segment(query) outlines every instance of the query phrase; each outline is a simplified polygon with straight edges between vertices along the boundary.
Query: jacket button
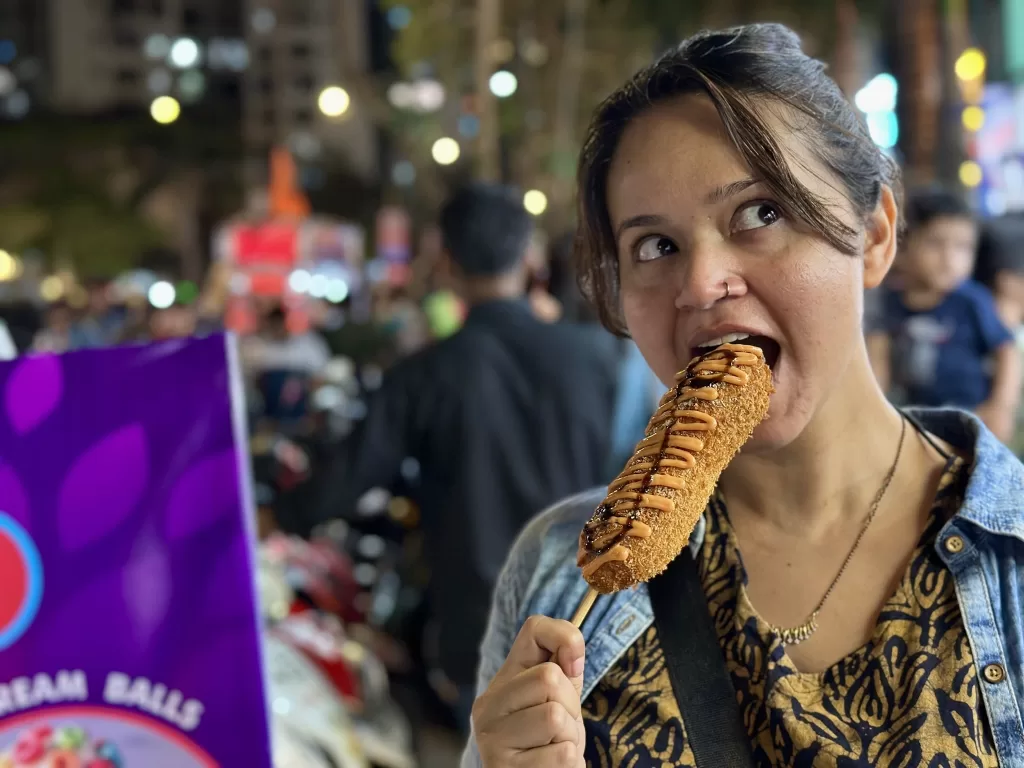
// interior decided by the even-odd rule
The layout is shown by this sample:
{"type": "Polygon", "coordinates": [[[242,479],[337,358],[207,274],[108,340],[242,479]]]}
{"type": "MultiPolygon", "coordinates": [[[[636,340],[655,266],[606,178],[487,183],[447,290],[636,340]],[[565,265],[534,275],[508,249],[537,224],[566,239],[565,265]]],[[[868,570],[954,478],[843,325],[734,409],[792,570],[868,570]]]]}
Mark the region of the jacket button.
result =
{"type": "Polygon", "coordinates": [[[949,554],[956,554],[962,551],[965,545],[963,538],[957,535],[951,535],[944,540],[944,547],[949,554]]]}
{"type": "Polygon", "coordinates": [[[1001,664],[993,663],[984,667],[983,671],[983,675],[986,681],[993,684],[1001,683],[1006,678],[1005,670],[1001,664]]]}

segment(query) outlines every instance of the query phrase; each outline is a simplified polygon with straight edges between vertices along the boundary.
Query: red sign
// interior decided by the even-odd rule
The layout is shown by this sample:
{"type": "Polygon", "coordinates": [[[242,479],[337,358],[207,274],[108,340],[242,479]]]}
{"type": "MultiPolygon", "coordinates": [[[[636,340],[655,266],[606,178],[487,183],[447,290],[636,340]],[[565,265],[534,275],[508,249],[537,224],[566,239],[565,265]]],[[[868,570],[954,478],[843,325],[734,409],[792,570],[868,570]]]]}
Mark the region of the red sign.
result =
{"type": "Polygon", "coordinates": [[[263,266],[276,266],[288,268],[294,265],[298,257],[298,232],[296,226],[286,223],[267,223],[258,225],[240,225],[234,228],[232,247],[235,265],[242,267],[263,266]]]}

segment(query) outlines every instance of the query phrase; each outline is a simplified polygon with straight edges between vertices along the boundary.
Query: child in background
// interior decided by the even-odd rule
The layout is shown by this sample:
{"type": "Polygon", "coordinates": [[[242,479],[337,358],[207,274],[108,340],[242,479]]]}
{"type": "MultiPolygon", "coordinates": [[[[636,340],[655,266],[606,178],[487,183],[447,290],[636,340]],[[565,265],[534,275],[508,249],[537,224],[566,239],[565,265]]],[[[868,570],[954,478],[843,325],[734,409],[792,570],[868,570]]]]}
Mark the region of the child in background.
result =
{"type": "Polygon", "coordinates": [[[900,259],[902,268],[899,285],[886,292],[878,319],[868,335],[869,352],[879,381],[897,402],[911,405],[960,407],[973,410],[1000,439],[1009,442],[1013,437],[1021,386],[1021,360],[1012,336],[1001,320],[991,293],[972,279],[979,229],[966,203],[951,192],[935,188],[910,195],[906,208],[908,230],[900,259]]]}
{"type": "Polygon", "coordinates": [[[973,279],[990,290],[994,298],[997,310],[1004,325],[1016,336],[1024,323],[1024,218],[1017,216],[1006,216],[987,222],[981,232],[974,271],[973,279]]]}
{"type": "MultiPolygon", "coordinates": [[[[1024,218],[1017,216],[1006,216],[987,222],[982,229],[974,272],[974,279],[992,292],[998,312],[1004,324],[1016,338],[1018,350],[1024,362],[1024,218]]],[[[1024,421],[1019,410],[1015,438],[1011,444],[1018,456],[1024,456],[1024,421]]]]}

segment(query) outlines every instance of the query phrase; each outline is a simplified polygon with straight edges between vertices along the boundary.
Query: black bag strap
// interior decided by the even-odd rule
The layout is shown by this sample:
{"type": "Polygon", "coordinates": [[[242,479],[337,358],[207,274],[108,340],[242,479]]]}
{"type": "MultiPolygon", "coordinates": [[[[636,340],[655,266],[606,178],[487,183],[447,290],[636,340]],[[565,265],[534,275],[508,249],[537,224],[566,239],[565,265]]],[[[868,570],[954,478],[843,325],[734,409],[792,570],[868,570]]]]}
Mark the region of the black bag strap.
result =
{"type": "Polygon", "coordinates": [[[695,758],[697,768],[753,768],[754,764],[748,735],[743,725],[736,697],[711,618],[695,560],[687,548],[668,566],[667,570],[647,583],[653,609],[656,628],[687,737],[695,758]]]}

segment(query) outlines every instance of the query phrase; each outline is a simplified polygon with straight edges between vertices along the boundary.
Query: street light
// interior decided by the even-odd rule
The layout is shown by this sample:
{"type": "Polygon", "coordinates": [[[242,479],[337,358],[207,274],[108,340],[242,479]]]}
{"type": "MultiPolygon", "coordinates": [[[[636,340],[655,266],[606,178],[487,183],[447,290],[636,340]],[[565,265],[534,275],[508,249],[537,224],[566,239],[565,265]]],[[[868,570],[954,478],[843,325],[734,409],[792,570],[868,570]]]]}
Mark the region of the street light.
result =
{"type": "Polygon", "coordinates": [[[152,100],[150,111],[151,115],[156,122],[164,125],[172,123],[180,116],[181,110],[179,102],[171,96],[164,95],[152,100]]]}
{"type": "Polygon", "coordinates": [[[955,72],[958,78],[963,81],[972,81],[981,78],[985,72],[987,63],[985,55],[982,51],[976,48],[968,48],[959,56],[955,64],[955,72]]]}
{"type": "Polygon", "coordinates": [[[525,209],[531,214],[535,216],[539,216],[543,214],[547,208],[548,202],[546,195],[540,190],[533,189],[526,192],[523,199],[525,209]]]}
{"type": "Polygon", "coordinates": [[[200,56],[200,49],[198,44],[195,40],[186,37],[180,38],[174,42],[170,49],[169,55],[170,63],[177,68],[184,69],[190,68],[198,63],[200,56]]]}
{"type": "Polygon", "coordinates": [[[176,289],[170,282],[164,281],[158,281],[151,286],[148,292],[148,299],[151,305],[157,309],[165,309],[169,308],[174,304],[176,297],[176,289]]]}
{"type": "Polygon", "coordinates": [[[986,115],[984,110],[980,106],[972,105],[964,108],[962,115],[962,122],[965,129],[971,132],[977,132],[981,130],[984,125],[986,115]]]}
{"type": "Polygon", "coordinates": [[[318,101],[319,110],[326,116],[331,117],[338,117],[344,114],[349,108],[351,101],[349,94],[346,90],[338,86],[329,86],[320,93],[318,101]]]}
{"type": "Polygon", "coordinates": [[[452,138],[448,137],[442,137],[435,141],[432,147],[432,157],[439,165],[451,165],[457,161],[461,152],[458,142],[452,138]]]}
{"type": "Polygon", "coordinates": [[[499,98],[506,98],[512,95],[516,92],[518,84],[516,76],[512,73],[506,70],[499,70],[491,75],[489,82],[489,88],[494,95],[499,98]]]}
{"type": "Polygon", "coordinates": [[[974,188],[979,186],[983,180],[983,171],[981,167],[977,162],[968,160],[961,164],[959,170],[959,177],[962,184],[969,188],[974,188]]]}

